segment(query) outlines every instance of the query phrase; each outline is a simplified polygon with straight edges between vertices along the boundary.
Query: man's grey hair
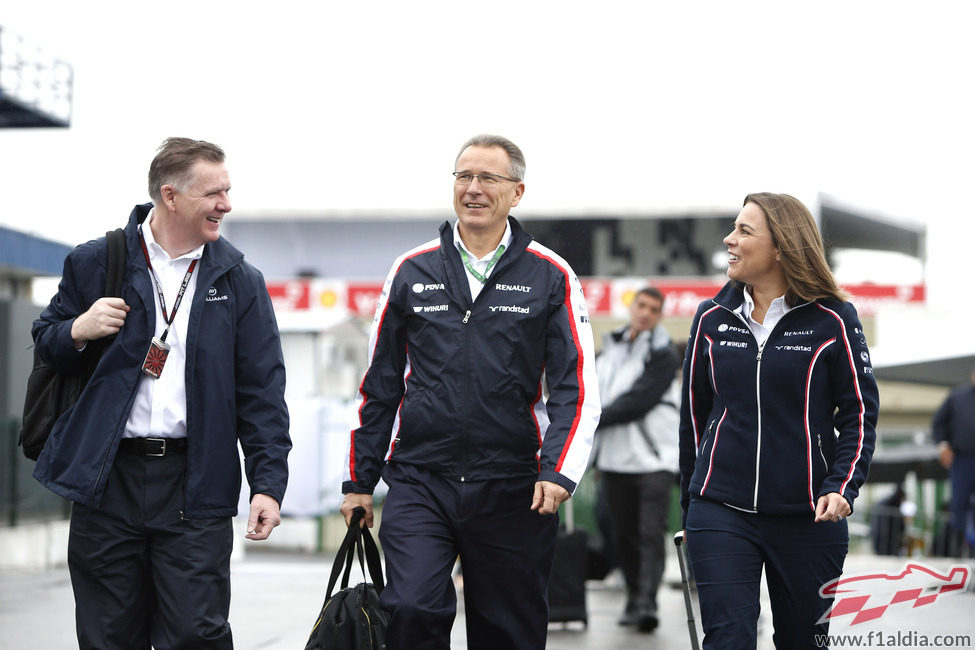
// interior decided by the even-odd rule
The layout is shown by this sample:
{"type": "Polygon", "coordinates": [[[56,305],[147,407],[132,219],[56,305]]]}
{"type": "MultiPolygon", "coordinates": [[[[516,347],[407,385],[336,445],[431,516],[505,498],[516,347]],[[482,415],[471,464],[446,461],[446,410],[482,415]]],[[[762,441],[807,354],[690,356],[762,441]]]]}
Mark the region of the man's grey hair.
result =
{"type": "Polygon", "coordinates": [[[455,165],[465,150],[472,146],[487,148],[497,147],[503,149],[509,157],[508,175],[520,181],[524,180],[526,169],[525,157],[520,148],[511,141],[503,136],[488,134],[481,134],[473,137],[463,144],[455,160],[455,165]]]}
{"type": "Polygon", "coordinates": [[[222,148],[210,142],[180,137],[170,137],[163,141],[151,163],[148,175],[148,189],[150,197],[157,205],[162,203],[161,187],[170,183],[183,191],[192,179],[193,165],[201,160],[219,164],[224,162],[225,154],[222,148]]]}

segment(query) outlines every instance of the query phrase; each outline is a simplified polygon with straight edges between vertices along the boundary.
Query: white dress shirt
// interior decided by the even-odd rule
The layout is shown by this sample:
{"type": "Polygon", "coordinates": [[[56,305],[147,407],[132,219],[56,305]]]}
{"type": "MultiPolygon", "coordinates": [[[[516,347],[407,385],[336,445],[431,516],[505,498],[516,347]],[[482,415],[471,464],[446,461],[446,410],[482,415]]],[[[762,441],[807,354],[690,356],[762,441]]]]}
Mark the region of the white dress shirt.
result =
{"type": "MultiPolygon", "coordinates": [[[[186,436],[186,387],[185,376],[187,327],[200,265],[198,261],[165,340],[171,347],[161,376],[155,379],[143,374],[139,382],[136,395],[125,428],[124,437],[164,437],[177,438],[186,436]]],[[[192,260],[201,258],[204,245],[172,260],[154,239],[150,225],[155,213],[151,211],[143,225],[142,230],[152,267],[163,291],[167,311],[171,316],[181,284],[192,260]]],[[[155,283],[147,266],[141,271],[148,274],[155,306],[155,336],[161,336],[166,326],[155,283]]],[[[151,341],[146,341],[145,345],[147,352],[151,341]]]]}
{"type": "Polygon", "coordinates": [[[767,311],[763,322],[759,323],[751,317],[756,305],[746,285],[744,292],[744,301],[739,309],[746,320],[760,347],[763,347],[770,333],[780,319],[792,309],[787,305],[784,295],[773,300],[767,311]]]}

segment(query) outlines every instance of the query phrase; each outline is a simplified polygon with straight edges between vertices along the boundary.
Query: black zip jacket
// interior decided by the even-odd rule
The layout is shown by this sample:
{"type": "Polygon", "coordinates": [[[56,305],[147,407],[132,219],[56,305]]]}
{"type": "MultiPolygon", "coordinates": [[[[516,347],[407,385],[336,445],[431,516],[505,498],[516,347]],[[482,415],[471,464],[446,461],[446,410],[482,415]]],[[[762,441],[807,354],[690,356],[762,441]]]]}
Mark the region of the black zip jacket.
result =
{"type": "Polygon", "coordinates": [[[530,476],[557,483],[572,492],[586,468],[599,412],[591,327],[580,283],[568,265],[552,251],[534,241],[511,216],[512,240],[476,299],[472,301],[468,280],[448,222],[441,225],[439,238],[405,253],[394,262],[379,301],[370,337],[369,365],[357,395],[358,426],[351,432],[342,492],[372,493],[386,460],[415,465],[460,481],[530,476]]]}
{"type": "Polygon", "coordinates": [[[818,497],[837,491],[852,504],[867,476],[875,441],[875,427],[879,408],[878,391],[864,334],[852,303],[824,300],[797,305],[777,322],[764,345],[760,346],[738,310],[744,299],[743,289],[730,281],[714,299],[701,303],[693,320],[684,364],[680,438],[682,501],[685,517],[691,494],[744,510],[774,514],[814,513],[818,497]]]}

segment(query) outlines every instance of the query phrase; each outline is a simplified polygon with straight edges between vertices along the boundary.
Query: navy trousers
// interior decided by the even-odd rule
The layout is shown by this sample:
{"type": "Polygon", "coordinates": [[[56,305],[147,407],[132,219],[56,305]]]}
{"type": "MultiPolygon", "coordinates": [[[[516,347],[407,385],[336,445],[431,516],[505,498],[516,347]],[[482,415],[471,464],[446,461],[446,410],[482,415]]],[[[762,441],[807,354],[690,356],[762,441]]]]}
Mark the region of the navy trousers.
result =
{"type": "Polygon", "coordinates": [[[686,523],[686,544],[696,580],[705,636],[703,648],[754,650],[757,644],[757,622],[760,611],[760,584],[763,566],[766,574],[774,629],[773,639],[777,649],[819,648],[814,636],[828,633],[828,622],[816,624],[832,603],[819,595],[820,587],[841,575],[848,546],[847,521],[814,523],[813,514],[794,516],[777,516],[743,512],[715,502],[694,498],[689,506],[686,523]]]}
{"type": "Polygon", "coordinates": [[[391,614],[387,635],[388,650],[450,650],[450,632],[456,613],[456,594],[450,571],[459,555],[463,573],[468,649],[540,650],[545,647],[548,623],[547,585],[552,565],[558,526],[558,516],[543,516],[530,509],[535,481],[534,477],[472,482],[455,481],[409,465],[390,463],[382,475],[389,487],[382,514],[379,536],[386,562],[387,584],[381,596],[381,603],[391,614]]]}
{"type": "Polygon", "coordinates": [[[972,525],[970,520],[972,516],[972,502],[975,497],[975,457],[967,456],[956,456],[950,471],[951,493],[951,525],[959,535],[966,534],[969,538],[969,544],[975,544],[975,531],[969,529],[972,525]]]}
{"type": "Polygon", "coordinates": [[[186,455],[151,457],[119,453],[110,474],[101,508],[96,509],[75,503],[72,510],[68,548],[68,561],[76,607],[76,625],[80,649],[153,649],[162,650],[181,648],[233,648],[228,620],[230,600],[230,556],[233,541],[232,519],[181,520],[186,455]]]}

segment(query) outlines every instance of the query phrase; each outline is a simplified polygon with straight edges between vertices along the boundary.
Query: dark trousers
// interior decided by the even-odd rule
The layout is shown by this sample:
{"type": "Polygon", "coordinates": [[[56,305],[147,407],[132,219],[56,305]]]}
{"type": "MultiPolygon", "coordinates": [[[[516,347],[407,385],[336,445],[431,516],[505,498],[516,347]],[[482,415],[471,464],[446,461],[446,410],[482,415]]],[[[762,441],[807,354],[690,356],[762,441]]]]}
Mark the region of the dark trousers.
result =
{"type": "MultiPolygon", "coordinates": [[[[969,533],[968,528],[972,525],[969,520],[972,516],[972,500],[975,496],[975,457],[967,456],[955,456],[950,472],[951,492],[951,525],[960,536],[969,533]]],[[[975,541],[970,541],[972,545],[975,541]]]]}
{"type": "Polygon", "coordinates": [[[458,555],[462,564],[468,649],[498,650],[544,649],[548,624],[547,585],[552,565],[558,525],[557,516],[542,516],[530,509],[535,481],[534,477],[461,483],[405,464],[390,463],[382,475],[389,486],[382,514],[379,536],[386,562],[387,584],[381,596],[381,603],[391,614],[387,632],[388,650],[450,650],[450,632],[456,613],[456,593],[450,572],[458,555]]]}
{"type": "Polygon", "coordinates": [[[230,599],[230,555],[232,548],[232,519],[181,520],[186,455],[150,457],[119,453],[113,465],[101,507],[96,509],[75,503],[72,510],[68,548],[68,563],[75,597],[77,634],[80,649],[132,649],[153,647],[159,650],[181,648],[233,648],[228,618],[230,599]]]}
{"type": "Polygon", "coordinates": [[[662,579],[665,566],[665,537],[671,490],[674,483],[674,473],[662,471],[653,473],[633,474],[603,472],[601,479],[612,523],[614,545],[627,588],[626,614],[639,617],[657,615],[657,592],[662,579]]]}
{"type": "Polygon", "coordinates": [[[813,523],[813,514],[794,516],[776,516],[742,512],[721,504],[695,497],[689,506],[686,524],[686,542],[696,580],[705,636],[703,648],[754,649],[757,643],[757,622],[760,610],[760,581],[764,566],[772,611],[775,647],[782,649],[819,648],[814,635],[828,633],[828,622],[816,624],[832,603],[819,595],[820,587],[841,575],[848,544],[847,521],[813,523]]]}

